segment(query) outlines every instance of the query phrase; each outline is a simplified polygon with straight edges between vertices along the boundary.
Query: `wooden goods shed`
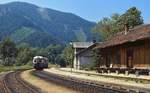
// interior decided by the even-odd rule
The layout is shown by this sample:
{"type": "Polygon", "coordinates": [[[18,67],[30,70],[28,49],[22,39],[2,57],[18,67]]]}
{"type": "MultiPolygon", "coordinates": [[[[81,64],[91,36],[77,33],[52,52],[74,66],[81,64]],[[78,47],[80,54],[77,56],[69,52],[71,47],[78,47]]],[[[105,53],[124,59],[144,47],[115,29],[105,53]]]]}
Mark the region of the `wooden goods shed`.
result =
{"type": "Polygon", "coordinates": [[[94,48],[97,49],[101,50],[100,51],[101,58],[99,68],[105,68],[114,70],[119,69],[120,69],[120,72],[123,68],[123,71],[128,69],[138,71],[138,70],[147,71],[149,72],[150,68],[150,24],[145,24],[147,25],[142,25],[129,30],[127,33],[123,32],[119,33],[115,36],[111,38],[110,38],[101,44],[100,44],[94,48]]]}

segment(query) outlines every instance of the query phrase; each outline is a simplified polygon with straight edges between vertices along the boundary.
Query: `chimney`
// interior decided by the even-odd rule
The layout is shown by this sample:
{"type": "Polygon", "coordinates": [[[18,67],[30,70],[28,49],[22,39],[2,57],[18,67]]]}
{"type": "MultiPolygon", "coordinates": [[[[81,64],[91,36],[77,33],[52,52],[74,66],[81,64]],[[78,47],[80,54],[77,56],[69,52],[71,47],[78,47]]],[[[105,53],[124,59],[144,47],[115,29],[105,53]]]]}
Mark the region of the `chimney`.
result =
{"type": "Polygon", "coordinates": [[[92,42],[95,43],[96,43],[96,37],[93,37],[93,38],[92,42]]]}
{"type": "Polygon", "coordinates": [[[126,35],[129,29],[128,26],[127,22],[125,25],[125,35],[126,35]]]}
{"type": "Polygon", "coordinates": [[[93,43],[96,43],[96,40],[94,38],[93,43]]]}

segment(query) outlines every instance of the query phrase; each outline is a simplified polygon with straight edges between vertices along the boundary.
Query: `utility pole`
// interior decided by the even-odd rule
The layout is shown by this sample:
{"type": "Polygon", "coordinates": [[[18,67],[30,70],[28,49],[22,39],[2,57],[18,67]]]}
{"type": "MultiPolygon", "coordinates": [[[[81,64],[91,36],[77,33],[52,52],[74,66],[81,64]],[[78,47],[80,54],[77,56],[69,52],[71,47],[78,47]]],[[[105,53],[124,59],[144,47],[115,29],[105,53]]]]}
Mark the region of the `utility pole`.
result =
{"type": "MultiPolygon", "coordinates": [[[[71,69],[71,74],[72,72],[72,70],[73,60],[71,60],[71,67],[70,65],[71,69]]],[[[73,42],[71,40],[70,44],[73,49],[73,42]]]]}

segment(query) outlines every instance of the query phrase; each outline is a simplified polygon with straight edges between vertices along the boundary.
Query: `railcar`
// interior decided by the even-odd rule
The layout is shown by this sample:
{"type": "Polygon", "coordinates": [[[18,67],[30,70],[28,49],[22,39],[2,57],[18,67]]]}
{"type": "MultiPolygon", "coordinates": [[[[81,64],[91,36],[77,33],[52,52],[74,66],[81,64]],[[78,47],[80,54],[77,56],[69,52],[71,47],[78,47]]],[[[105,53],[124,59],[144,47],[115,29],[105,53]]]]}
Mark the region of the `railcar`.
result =
{"type": "Polygon", "coordinates": [[[33,67],[37,70],[43,70],[44,68],[48,68],[48,58],[41,56],[35,56],[33,59],[33,67]]]}

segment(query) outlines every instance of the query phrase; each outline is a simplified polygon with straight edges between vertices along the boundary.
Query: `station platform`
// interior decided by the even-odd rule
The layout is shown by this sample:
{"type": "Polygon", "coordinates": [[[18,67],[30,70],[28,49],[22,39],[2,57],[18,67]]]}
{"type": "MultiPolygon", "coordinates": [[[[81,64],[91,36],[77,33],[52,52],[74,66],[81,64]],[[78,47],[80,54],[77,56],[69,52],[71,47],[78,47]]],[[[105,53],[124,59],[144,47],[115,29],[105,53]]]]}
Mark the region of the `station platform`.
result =
{"type": "Polygon", "coordinates": [[[127,76],[122,74],[118,75],[114,73],[112,74],[101,74],[97,73],[94,71],[90,71],[78,70],[72,69],[72,70],[71,72],[71,68],[52,68],[51,69],[47,69],[43,70],[51,73],[53,73],[63,75],[70,77],[74,77],[78,78],[91,80],[104,83],[120,86],[124,88],[127,88],[137,90],[137,91],[146,89],[150,90],[150,76],[141,76],[137,77],[134,75],[129,75],[127,76]],[[142,82],[139,80],[144,80],[147,82],[142,81],[142,82]]]}
{"type": "MultiPolygon", "coordinates": [[[[134,74],[124,75],[126,74],[119,74],[113,73],[107,74],[109,73],[105,73],[101,74],[103,73],[98,73],[95,71],[89,71],[81,70],[73,69],[72,67],[72,72],[77,73],[82,73],[80,74],[84,73],[82,74],[88,74],[102,76],[115,77],[129,78],[137,79],[150,80],[150,76],[142,75],[137,76],[134,74]]],[[[59,68],[59,70],[70,72],[71,72],[71,68],[59,68]]]]}

